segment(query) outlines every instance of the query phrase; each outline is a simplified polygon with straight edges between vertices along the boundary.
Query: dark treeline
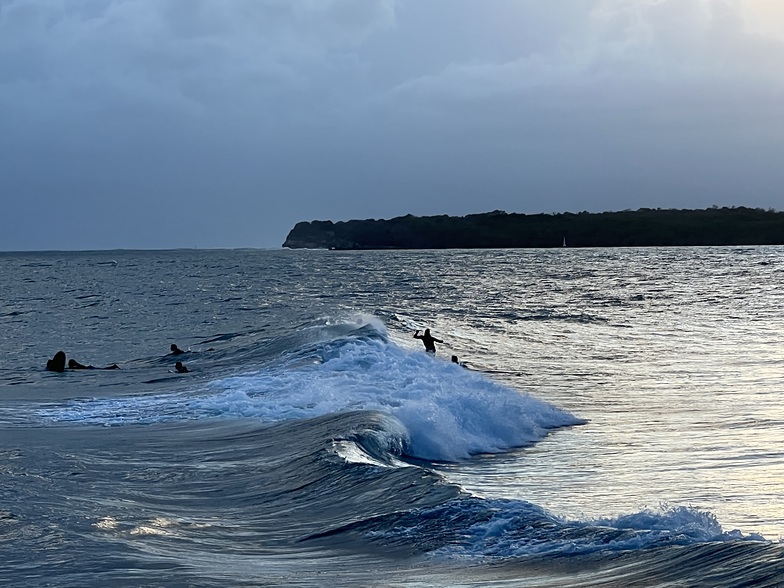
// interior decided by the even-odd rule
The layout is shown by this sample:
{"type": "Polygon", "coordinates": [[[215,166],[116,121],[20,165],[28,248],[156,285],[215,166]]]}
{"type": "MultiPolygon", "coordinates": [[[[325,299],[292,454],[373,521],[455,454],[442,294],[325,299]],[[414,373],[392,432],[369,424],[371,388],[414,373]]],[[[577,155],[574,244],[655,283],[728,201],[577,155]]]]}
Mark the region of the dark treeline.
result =
{"type": "Polygon", "coordinates": [[[541,248],[560,247],[565,243],[570,247],[669,246],[746,245],[784,245],[784,212],[741,207],[723,208],[714,207],[704,210],[646,209],[598,213],[517,214],[498,211],[461,217],[439,216],[419,217],[411,215],[385,220],[318,221],[298,223],[289,233],[283,247],[294,248],[367,249],[517,248],[541,248]]]}

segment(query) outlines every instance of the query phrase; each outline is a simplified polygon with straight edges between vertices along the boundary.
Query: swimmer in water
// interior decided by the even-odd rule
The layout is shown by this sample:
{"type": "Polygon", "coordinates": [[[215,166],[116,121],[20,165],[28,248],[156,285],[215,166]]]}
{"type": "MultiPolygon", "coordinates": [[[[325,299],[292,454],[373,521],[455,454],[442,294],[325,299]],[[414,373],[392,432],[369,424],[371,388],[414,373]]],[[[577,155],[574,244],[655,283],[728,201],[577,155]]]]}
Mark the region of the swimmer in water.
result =
{"type": "Polygon", "coordinates": [[[442,343],[444,342],[439,339],[433,337],[430,333],[430,329],[429,328],[425,330],[424,335],[420,335],[417,329],[414,335],[414,338],[422,340],[426,350],[426,352],[436,354],[435,342],[442,343]]]}
{"type": "Polygon", "coordinates": [[[171,352],[170,355],[180,355],[185,353],[186,352],[178,348],[178,346],[174,343],[172,343],[170,347],[171,352]]]}
{"type": "Polygon", "coordinates": [[[117,364],[113,364],[109,366],[101,368],[96,367],[91,365],[85,365],[81,364],[74,359],[70,359],[68,362],[69,369],[92,369],[107,370],[120,369],[117,364]]]}
{"type": "Polygon", "coordinates": [[[53,358],[47,361],[46,368],[48,371],[61,372],[65,372],[66,358],[66,354],[62,351],[58,351],[53,358]]]}
{"type": "Polygon", "coordinates": [[[182,364],[183,363],[179,361],[175,363],[175,369],[177,373],[188,373],[189,371],[187,367],[182,364]]]}

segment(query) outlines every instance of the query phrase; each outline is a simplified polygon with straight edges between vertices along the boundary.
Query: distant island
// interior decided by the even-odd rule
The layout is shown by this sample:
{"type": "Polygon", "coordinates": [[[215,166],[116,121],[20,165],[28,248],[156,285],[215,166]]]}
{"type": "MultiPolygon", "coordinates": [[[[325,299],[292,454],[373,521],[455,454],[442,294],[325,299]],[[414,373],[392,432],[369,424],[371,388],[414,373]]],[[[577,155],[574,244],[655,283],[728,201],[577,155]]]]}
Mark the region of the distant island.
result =
{"type": "Polygon", "coordinates": [[[445,215],[420,217],[408,215],[387,220],[314,221],[297,223],[289,233],[283,245],[288,248],[321,248],[342,250],[395,249],[505,248],[604,247],[744,245],[784,245],[784,212],[744,207],[713,207],[704,210],[648,209],[595,213],[516,214],[499,211],[455,217],[445,215]]]}

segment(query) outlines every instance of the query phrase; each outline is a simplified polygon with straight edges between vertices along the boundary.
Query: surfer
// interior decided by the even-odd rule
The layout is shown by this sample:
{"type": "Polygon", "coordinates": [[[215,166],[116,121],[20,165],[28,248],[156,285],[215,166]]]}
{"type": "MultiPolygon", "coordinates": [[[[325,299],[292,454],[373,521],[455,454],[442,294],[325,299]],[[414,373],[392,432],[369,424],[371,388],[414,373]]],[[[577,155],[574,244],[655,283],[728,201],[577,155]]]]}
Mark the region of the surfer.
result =
{"type": "Polygon", "coordinates": [[[187,367],[182,364],[183,363],[179,361],[175,363],[175,369],[177,373],[188,373],[189,371],[187,367]]]}
{"type": "Polygon", "coordinates": [[[174,343],[172,343],[170,347],[171,352],[170,355],[180,355],[185,353],[186,352],[178,348],[178,346],[174,343]]]}
{"type": "Polygon", "coordinates": [[[66,354],[62,351],[58,351],[53,358],[47,361],[46,368],[48,371],[61,372],[65,372],[66,358],[66,354]]]}
{"type": "Polygon", "coordinates": [[[424,330],[424,334],[420,335],[418,330],[415,331],[414,338],[422,340],[426,350],[426,352],[435,354],[436,350],[434,342],[443,343],[443,341],[439,339],[433,337],[430,333],[430,328],[424,330]]]}
{"type": "Polygon", "coordinates": [[[69,369],[98,369],[105,370],[120,369],[117,364],[113,364],[109,366],[102,368],[97,368],[91,365],[85,365],[81,364],[73,359],[68,360],[68,365],[69,369]]]}

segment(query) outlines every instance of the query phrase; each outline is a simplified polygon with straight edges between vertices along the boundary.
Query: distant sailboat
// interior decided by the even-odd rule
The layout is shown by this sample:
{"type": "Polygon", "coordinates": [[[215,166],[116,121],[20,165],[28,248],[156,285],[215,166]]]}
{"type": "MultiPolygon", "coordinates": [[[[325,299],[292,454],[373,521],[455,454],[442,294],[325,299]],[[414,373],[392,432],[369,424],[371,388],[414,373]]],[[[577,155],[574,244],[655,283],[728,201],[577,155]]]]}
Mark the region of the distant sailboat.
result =
{"type": "Polygon", "coordinates": [[[566,237],[564,237],[563,240],[562,247],[567,247],[566,237]]]}

